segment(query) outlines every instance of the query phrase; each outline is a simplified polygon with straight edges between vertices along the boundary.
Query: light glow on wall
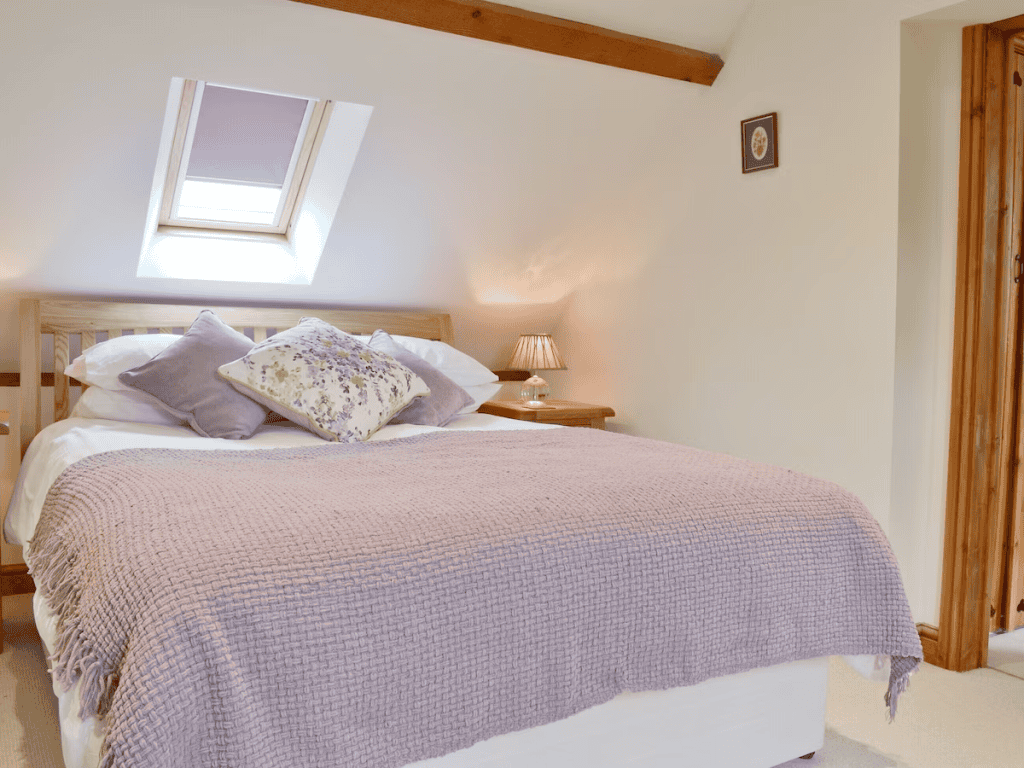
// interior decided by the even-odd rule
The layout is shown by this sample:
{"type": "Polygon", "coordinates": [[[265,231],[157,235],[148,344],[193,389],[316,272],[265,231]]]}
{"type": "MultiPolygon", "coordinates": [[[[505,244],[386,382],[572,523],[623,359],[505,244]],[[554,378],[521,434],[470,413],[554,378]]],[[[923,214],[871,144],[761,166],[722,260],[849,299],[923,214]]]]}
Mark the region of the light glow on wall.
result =
{"type": "Polygon", "coordinates": [[[520,254],[509,254],[505,248],[484,254],[477,253],[465,266],[475,301],[481,304],[507,304],[528,305],[557,303],[584,286],[609,283],[624,283],[633,280],[646,264],[655,244],[655,237],[651,231],[639,233],[610,216],[604,221],[590,220],[572,225],[563,232],[555,234],[533,248],[520,254]]]}

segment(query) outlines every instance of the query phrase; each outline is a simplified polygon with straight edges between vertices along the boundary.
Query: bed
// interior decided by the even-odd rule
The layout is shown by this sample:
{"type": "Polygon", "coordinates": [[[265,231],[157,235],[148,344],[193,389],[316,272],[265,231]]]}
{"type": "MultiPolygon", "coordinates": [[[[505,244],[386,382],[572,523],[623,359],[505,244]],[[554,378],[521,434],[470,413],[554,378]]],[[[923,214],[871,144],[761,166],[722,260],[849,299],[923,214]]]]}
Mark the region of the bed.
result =
{"type": "MultiPolygon", "coordinates": [[[[444,682],[435,693],[419,684],[411,694],[404,691],[399,702],[390,702],[391,710],[380,706],[402,682],[388,677],[388,686],[360,691],[359,717],[350,702],[339,722],[358,721],[360,725],[345,740],[330,742],[339,765],[407,765],[419,768],[458,768],[462,766],[598,766],[708,764],[739,767],[772,766],[816,751],[823,742],[826,654],[870,654],[871,659],[888,654],[894,658],[890,676],[891,706],[922,653],[897,574],[881,586],[876,584],[879,607],[888,599],[889,618],[877,637],[855,636],[859,630],[834,631],[824,645],[793,639],[790,644],[801,646],[799,651],[790,649],[783,657],[764,655],[729,636],[717,642],[714,658],[727,658],[714,675],[699,669],[688,669],[672,680],[684,680],[688,684],[631,683],[628,673],[633,662],[625,657],[654,655],[639,641],[630,643],[629,650],[612,665],[622,664],[621,679],[592,690],[585,673],[575,669],[568,675],[564,668],[589,659],[586,647],[560,648],[542,660],[545,665],[555,658],[563,659],[559,668],[545,668],[544,678],[566,679],[565,688],[578,696],[551,709],[558,717],[532,715],[540,706],[525,693],[502,685],[501,670],[490,680],[486,674],[476,674],[470,687],[449,689],[449,679],[460,679],[459,662],[445,661],[450,667],[424,677],[423,649],[409,647],[407,657],[394,653],[398,662],[411,664],[405,672],[410,680],[443,678],[444,682]],[[338,751],[338,744],[362,737],[382,744],[374,754],[366,754],[353,746],[355,758],[338,751]],[[434,703],[439,713],[417,715],[412,724],[435,723],[429,733],[410,732],[399,736],[411,713],[430,708],[434,703]],[[512,715],[489,715],[490,710],[515,709],[509,702],[523,695],[527,701],[512,715]],[[471,704],[473,725],[462,728],[460,702],[471,704]],[[393,729],[393,740],[406,745],[400,750],[390,749],[388,729],[393,729]],[[436,723],[459,719],[459,725],[438,728],[436,723]],[[723,655],[717,652],[721,645],[739,648],[723,655]],[[392,712],[401,712],[405,720],[388,721],[392,712]],[[480,695],[473,686],[481,686],[496,693],[480,695]],[[752,661],[736,665],[736,656],[752,661]],[[756,663],[770,657],[775,663],[756,663]],[[364,710],[377,715],[361,717],[364,710]],[[367,732],[367,727],[385,734],[367,732]]],[[[27,452],[5,528],[9,540],[26,545],[27,558],[35,574],[75,569],[46,563],[45,524],[38,528],[44,502],[59,507],[56,497],[75,499],[63,504],[68,508],[85,507],[82,484],[111,472],[120,478],[146,469],[143,465],[112,466],[108,464],[138,457],[172,463],[176,468],[190,456],[189,476],[198,477],[211,462],[222,462],[210,470],[215,475],[231,465],[233,474],[251,471],[259,475],[274,455],[319,467],[326,449],[321,439],[289,422],[262,425],[250,440],[231,441],[200,437],[187,426],[141,425],[94,419],[70,418],[70,381],[62,373],[69,362],[72,337],[80,333],[82,349],[94,343],[98,332],[116,336],[124,330],[168,332],[189,327],[201,308],[188,306],[94,303],[28,299],[22,302],[21,359],[22,381],[40,381],[42,336],[52,334],[54,354],[54,424],[42,429],[40,387],[21,387],[22,443],[27,452]],[[38,536],[40,555],[32,552],[38,536]],[[69,483],[77,475],[79,485],[69,483]]],[[[436,446],[458,446],[483,455],[485,446],[500,453],[508,446],[519,446],[504,456],[505,465],[534,452],[533,446],[550,444],[557,451],[598,439],[596,434],[586,437],[571,428],[547,427],[469,412],[442,428],[411,425],[389,425],[373,434],[369,441],[344,454],[344,462],[360,468],[360,476],[369,475],[386,454],[396,456],[388,477],[397,477],[397,469],[431,456],[436,446]]],[[[352,333],[369,335],[378,329],[405,336],[451,342],[453,337],[449,316],[442,314],[218,308],[216,312],[230,327],[245,328],[257,343],[295,324],[304,314],[314,314],[336,327],[352,333]]],[[[90,674],[80,664],[78,674],[55,674],[55,692],[59,698],[63,746],[67,768],[122,764],[105,744],[122,726],[116,708],[101,707],[111,719],[96,713],[97,706],[83,708],[83,689],[90,674]]],[[[61,616],[50,593],[81,590],[74,582],[54,588],[55,581],[40,580],[52,588],[41,587],[34,598],[35,619],[48,651],[60,653],[61,616]]],[[[432,628],[461,650],[467,669],[473,669],[474,633],[485,636],[490,629],[485,623],[473,625],[474,632],[461,631],[458,636],[444,635],[444,629],[432,628]]],[[[386,638],[395,648],[404,644],[408,622],[399,623],[391,617],[378,617],[372,613],[359,615],[362,620],[385,622],[372,639],[386,638]]],[[[281,726],[272,710],[255,718],[246,713],[248,732],[273,733],[281,726]]],[[[473,573],[464,570],[488,560],[476,554],[469,565],[464,561],[441,571],[470,578],[469,587],[460,587],[459,594],[472,591],[473,573]]],[[[511,570],[516,559],[498,560],[502,583],[515,584],[525,576],[511,570]]],[[[525,613],[543,614],[550,596],[542,594],[533,601],[514,603],[525,613]]],[[[254,562],[253,581],[272,586],[262,561],[276,552],[268,549],[254,562]]],[[[286,646],[280,655],[288,657],[282,662],[287,666],[290,659],[307,658],[306,667],[314,667],[306,648],[286,646]]],[[[445,558],[445,541],[431,529],[428,539],[440,539],[428,559],[417,549],[419,560],[445,558]]],[[[631,572],[633,556],[618,549],[611,562],[624,573],[631,572]]],[[[210,721],[230,717],[226,712],[241,705],[228,699],[211,711],[210,721]]],[[[110,696],[129,696],[133,687],[127,675],[109,690],[110,696]]],[[[168,581],[167,575],[154,568],[139,579],[139,583],[168,581]]],[[[305,669],[289,673],[315,687],[322,681],[305,669]]],[[[343,646],[351,632],[350,627],[331,628],[327,618],[318,623],[327,624],[343,646]]],[[[653,446],[616,442],[609,451],[613,453],[626,449],[653,450],[653,446]]],[[[440,530],[455,525],[428,510],[423,511],[440,530]]],[[[369,591],[370,586],[349,583],[344,599],[369,591]]],[[[767,647],[773,643],[767,631],[746,644],[767,647]]],[[[556,492],[547,491],[524,505],[538,508],[556,492]]],[[[285,733],[265,747],[269,755],[291,736],[285,733]]],[[[322,727],[305,736],[304,745],[322,740],[322,727]]],[[[381,481],[382,496],[401,493],[400,488],[381,481]]],[[[650,615],[672,614],[674,607],[653,605],[650,615]]],[[[522,484],[512,465],[507,482],[510,489],[522,484]]],[[[288,712],[288,723],[306,723],[304,713],[288,712]]],[[[558,482],[565,486],[577,472],[565,469],[558,482]]],[[[607,585],[610,591],[629,589],[617,579],[607,585]]],[[[708,461],[702,452],[685,453],[693,461],[708,461]]],[[[485,465],[494,476],[503,472],[500,463],[485,465]]],[[[614,496],[624,485],[622,481],[602,492],[614,496]]],[[[389,646],[379,644],[374,657],[391,653],[389,646]]],[[[327,681],[334,688],[345,684],[344,675],[327,681]]],[[[395,610],[410,610],[408,604],[394,598],[395,610]]],[[[735,467],[731,460],[721,457],[712,460],[724,466],[735,467]]],[[[552,537],[564,547],[565,532],[557,531],[552,537]]],[[[372,576],[388,569],[376,563],[369,572],[372,576]]],[[[488,554],[501,549],[492,540],[486,544],[488,554]]],[[[625,527],[647,525],[633,516],[625,527]]],[[[530,664],[522,666],[522,680],[529,680],[530,664]]],[[[296,568],[296,557],[287,557],[289,573],[296,568]]],[[[871,560],[859,548],[852,559],[871,560]]],[[[385,585],[400,581],[391,569],[385,585]]],[[[488,493],[499,495],[500,482],[495,481],[488,493]]],[[[258,603],[269,599],[258,588],[255,593],[258,603]]],[[[514,657],[518,652],[514,646],[499,652],[514,657]]],[[[230,729],[218,732],[217,738],[231,739],[230,729]]],[[[479,651],[482,659],[496,653],[491,648],[479,651]]],[[[159,738],[178,739],[173,728],[159,738]]],[[[455,495],[468,495],[470,485],[457,489],[455,495]]],[[[643,602],[648,591],[634,594],[634,600],[643,602]]],[[[475,607],[462,605],[461,611],[468,616],[475,607]]],[[[886,545],[879,557],[892,559],[886,545]]],[[[861,581],[857,573],[851,571],[849,582],[861,581]]],[[[541,472],[545,460],[541,458],[533,471],[541,472]]],[[[430,590],[443,590],[450,587],[431,584],[430,590]]],[[[419,616],[423,609],[418,602],[412,610],[419,616]]],[[[843,618],[832,618],[831,624],[843,623],[843,618]]],[[[707,542],[696,542],[697,548],[706,548],[707,542]]],[[[715,529],[715,538],[722,538],[721,529],[715,529]]],[[[701,588],[714,593],[716,585],[701,588]]],[[[747,606],[753,615],[761,608],[747,606]]],[[[846,592],[845,584],[832,591],[846,592]]],[[[85,557],[82,552],[75,551],[74,558],[85,557]]],[[[169,658],[181,658],[177,649],[169,658]]],[[[530,569],[539,569],[537,562],[531,562],[530,569]]],[[[311,723],[318,713],[308,713],[311,723]]],[[[413,567],[403,560],[401,568],[413,567]]],[[[620,547],[618,540],[607,546],[620,547]]],[[[636,440],[620,435],[619,440],[636,440]]],[[[739,619],[727,617],[721,623],[739,619]]],[[[248,701],[242,692],[239,701],[248,701]]],[[[415,535],[423,536],[421,526],[415,535]]],[[[180,745],[174,741],[171,752],[180,745]]],[[[530,516],[522,511],[522,520],[530,516]]],[[[85,696],[95,698],[95,691],[85,696]]]]}

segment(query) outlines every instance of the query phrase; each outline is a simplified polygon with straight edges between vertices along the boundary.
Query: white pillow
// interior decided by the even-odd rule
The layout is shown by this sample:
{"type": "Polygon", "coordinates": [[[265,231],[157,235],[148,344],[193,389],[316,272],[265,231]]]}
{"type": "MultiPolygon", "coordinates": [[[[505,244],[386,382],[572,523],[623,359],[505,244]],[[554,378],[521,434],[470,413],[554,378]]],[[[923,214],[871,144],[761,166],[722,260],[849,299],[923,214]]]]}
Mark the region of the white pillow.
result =
{"type": "Polygon", "coordinates": [[[165,409],[154,404],[151,398],[144,393],[127,390],[123,391],[110,390],[95,386],[86,389],[71,412],[71,417],[106,419],[120,421],[173,426],[185,425],[185,421],[168,413],[165,409]]]}
{"type": "MultiPolygon", "coordinates": [[[[459,415],[475,412],[484,403],[499,393],[503,385],[498,382],[498,376],[485,366],[470,356],[443,342],[414,337],[393,335],[390,337],[401,346],[427,362],[461,387],[473,398],[474,402],[458,411],[459,415]]],[[[357,336],[361,340],[368,343],[370,336],[357,336]]]]}
{"type": "Polygon", "coordinates": [[[183,337],[173,334],[146,334],[116,337],[94,345],[87,349],[66,367],[64,373],[88,385],[105,389],[124,392],[131,389],[118,380],[119,374],[146,363],[173,343],[183,337]]]}
{"type": "Polygon", "coordinates": [[[492,398],[501,390],[503,385],[500,383],[494,383],[463,387],[463,388],[473,399],[473,403],[466,406],[458,412],[460,415],[475,412],[485,402],[492,398]]]}
{"type": "Polygon", "coordinates": [[[407,336],[391,336],[399,345],[423,359],[463,388],[498,382],[498,377],[491,370],[470,356],[443,342],[407,336]]]}

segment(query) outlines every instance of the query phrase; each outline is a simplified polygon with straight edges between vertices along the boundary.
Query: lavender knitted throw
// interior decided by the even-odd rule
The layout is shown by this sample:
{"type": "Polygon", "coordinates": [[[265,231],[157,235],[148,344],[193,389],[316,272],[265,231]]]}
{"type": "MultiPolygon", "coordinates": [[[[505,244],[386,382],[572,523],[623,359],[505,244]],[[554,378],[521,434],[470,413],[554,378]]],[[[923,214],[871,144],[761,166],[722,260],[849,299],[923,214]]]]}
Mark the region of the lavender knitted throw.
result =
{"type": "Polygon", "coordinates": [[[890,654],[895,657],[887,701],[893,706],[922,653],[893,556],[878,525],[857,499],[836,486],[797,473],[666,443],[584,429],[546,431],[437,433],[387,442],[254,451],[127,450],[90,456],[67,469],[51,489],[29,553],[32,575],[59,617],[54,672],[64,686],[83,678],[82,715],[104,715],[107,729],[100,765],[145,768],[219,766],[398,766],[457,750],[494,735],[550,722],[629,691],[670,688],[757,667],[830,654],[890,654]]]}

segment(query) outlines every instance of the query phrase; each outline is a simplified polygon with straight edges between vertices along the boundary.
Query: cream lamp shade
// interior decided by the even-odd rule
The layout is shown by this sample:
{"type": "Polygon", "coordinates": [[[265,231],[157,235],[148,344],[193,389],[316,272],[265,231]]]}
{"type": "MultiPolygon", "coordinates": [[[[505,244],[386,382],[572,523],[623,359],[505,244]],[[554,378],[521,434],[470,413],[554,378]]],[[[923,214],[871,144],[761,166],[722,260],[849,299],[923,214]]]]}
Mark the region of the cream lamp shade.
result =
{"type": "MultiPolygon", "coordinates": [[[[531,372],[538,370],[567,370],[566,363],[560,354],[550,334],[523,334],[519,338],[509,363],[509,368],[516,370],[525,370],[531,372]]],[[[546,381],[537,375],[532,375],[523,383],[521,394],[524,406],[531,408],[549,408],[543,401],[550,391],[546,381]]]]}

